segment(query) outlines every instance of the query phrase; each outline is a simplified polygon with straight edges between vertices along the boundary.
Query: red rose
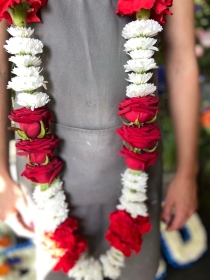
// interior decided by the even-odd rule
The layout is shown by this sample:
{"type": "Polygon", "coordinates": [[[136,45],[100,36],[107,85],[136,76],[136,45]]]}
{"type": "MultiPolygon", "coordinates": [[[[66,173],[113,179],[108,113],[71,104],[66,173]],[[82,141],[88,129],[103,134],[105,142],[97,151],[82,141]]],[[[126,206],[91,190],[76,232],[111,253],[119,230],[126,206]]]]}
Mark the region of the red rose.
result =
{"type": "MultiPolygon", "coordinates": [[[[28,0],[24,2],[26,2],[31,4],[30,7],[33,10],[27,13],[26,23],[27,22],[40,22],[40,20],[37,16],[36,14],[39,9],[47,5],[47,0],[28,0]]],[[[9,24],[12,24],[12,19],[8,11],[8,8],[13,8],[16,3],[18,4],[22,2],[21,0],[1,0],[0,7],[0,22],[2,19],[6,19],[9,24]]]]}
{"type": "Polygon", "coordinates": [[[61,249],[65,250],[65,254],[61,257],[59,261],[56,265],[53,270],[57,271],[61,269],[66,273],[73,267],[79,258],[81,254],[85,252],[87,249],[87,243],[85,239],[84,239],[79,235],[75,233],[78,229],[78,222],[77,220],[72,218],[68,218],[57,228],[53,234],[47,234],[48,237],[53,241],[54,241],[57,249],[61,249]]]}
{"type": "Polygon", "coordinates": [[[157,124],[153,123],[151,124],[146,124],[140,127],[135,127],[123,125],[118,129],[117,128],[117,133],[121,138],[124,141],[130,146],[134,148],[143,149],[149,149],[154,148],[157,143],[157,141],[161,138],[161,134],[157,124]]]}
{"type": "Polygon", "coordinates": [[[51,135],[47,135],[45,138],[37,139],[32,140],[34,141],[24,140],[18,140],[16,144],[16,147],[19,152],[17,154],[20,156],[29,156],[29,159],[30,163],[35,164],[42,164],[46,162],[47,156],[49,160],[52,160],[54,156],[53,151],[57,148],[60,141],[60,140],[56,138],[53,134],[49,134],[51,135]]]}
{"type": "Polygon", "coordinates": [[[59,159],[55,157],[49,164],[41,166],[32,166],[28,164],[26,164],[25,169],[21,175],[22,176],[26,177],[28,179],[33,182],[43,184],[51,184],[53,180],[57,177],[62,168],[63,164],[59,159]]]}
{"type": "Polygon", "coordinates": [[[29,110],[31,109],[23,108],[11,111],[11,115],[9,115],[9,119],[13,121],[18,123],[21,130],[23,130],[27,137],[33,139],[39,136],[42,131],[41,128],[41,121],[43,124],[45,129],[45,133],[42,135],[42,139],[43,138],[45,134],[49,132],[49,128],[50,122],[52,119],[52,115],[49,111],[49,110],[44,107],[34,109],[34,111],[29,110]]]}
{"type": "Polygon", "coordinates": [[[142,8],[150,10],[153,7],[155,0],[118,0],[118,7],[116,11],[118,13],[122,16],[129,15],[133,15],[137,12],[139,12],[142,8]]]}
{"type": "Polygon", "coordinates": [[[137,97],[131,98],[125,98],[119,105],[119,109],[118,113],[121,117],[126,119],[130,122],[135,123],[135,121],[138,121],[138,123],[143,123],[151,121],[155,116],[157,113],[159,108],[157,107],[159,102],[159,100],[154,96],[147,96],[149,97],[135,98],[137,97]]]}
{"type": "Polygon", "coordinates": [[[151,225],[149,223],[149,217],[145,217],[139,216],[135,219],[130,216],[127,212],[123,211],[118,211],[118,210],[113,212],[110,216],[110,225],[108,231],[106,235],[106,239],[110,242],[110,246],[114,247],[123,253],[127,257],[131,257],[132,249],[136,253],[140,253],[140,246],[142,242],[142,235],[146,233],[151,229],[151,225]]]}
{"type": "Polygon", "coordinates": [[[151,18],[159,22],[159,23],[166,24],[165,15],[171,15],[173,14],[169,11],[169,7],[171,7],[173,3],[173,0],[156,0],[153,8],[151,14],[151,18]]]}
{"type": "Polygon", "coordinates": [[[158,152],[146,153],[148,152],[142,152],[139,154],[133,152],[129,150],[125,147],[123,147],[121,151],[119,153],[120,155],[125,157],[126,166],[131,169],[135,170],[139,170],[144,171],[150,166],[154,164],[155,164],[159,154],[158,152]]]}

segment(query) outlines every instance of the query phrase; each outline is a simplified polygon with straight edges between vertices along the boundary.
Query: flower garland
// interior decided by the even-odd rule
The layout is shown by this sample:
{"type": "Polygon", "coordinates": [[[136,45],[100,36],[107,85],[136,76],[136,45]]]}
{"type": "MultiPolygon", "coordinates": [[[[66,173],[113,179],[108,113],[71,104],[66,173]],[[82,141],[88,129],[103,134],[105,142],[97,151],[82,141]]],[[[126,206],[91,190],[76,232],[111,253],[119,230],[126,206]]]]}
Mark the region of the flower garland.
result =
{"type": "Polygon", "coordinates": [[[58,147],[59,141],[50,131],[50,123],[52,119],[52,114],[45,106],[50,100],[47,93],[38,91],[40,87],[46,88],[47,83],[41,73],[41,59],[38,55],[43,52],[43,45],[41,41],[31,38],[34,30],[26,27],[26,23],[39,21],[36,13],[39,9],[47,4],[47,0],[4,0],[0,5],[0,21],[4,18],[12,25],[8,30],[12,37],[6,41],[5,50],[12,55],[9,60],[15,65],[12,71],[13,76],[7,87],[17,92],[16,101],[23,108],[10,111],[9,119],[15,123],[14,129],[21,139],[17,141],[16,147],[19,155],[27,157],[27,163],[22,174],[34,184],[35,188],[33,196],[39,210],[42,231],[44,235],[44,244],[52,255],[57,261],[53,271],[61,270],[77,280],[87,279],[98,280],[108,277],[115,280],[121,275],[121,269],[124,265],[125,257],[130,257],[132,252],[139,253],[141,249],[142,235],[151,229],[146,203],[147,197],[146,193],[148,176],[145,171],[149,166],[154,164],[158,156],[156,149],[158,141],[161,137],[159,129],[155,122],[158,110],[158,100],[154,94],[156,86],[148,82],[152,76],[152,72],[146,72],[158,67],[152,57],[157,49],[155,36],[163,30],[158,22],[165,23],[164,14],[171,14],[168,9],[172,4],[172,0],[119,0],[117,12],[121,15],[135,15],[138,19],[126,25],[122,32],[122,36],[126,39],[125,50],[131,58],[124,67],[126,72],[131,72],[128,76],[127,96],[119,105],[118,115],[122,118],[123,126],[116,131],[123,141],[123,147],[119,154],[123,156],[128,167],[122,176],[123,190],[116,209],[110,216],[110,225],[105,236],[110,245],[110,249],[97,260],[87,255],[87,241],[78,234],[78,220],[68,217],[68,207],[63,189],[63,183],[59,177],[63,164],[54,154],[54,150],[58,147]]]}

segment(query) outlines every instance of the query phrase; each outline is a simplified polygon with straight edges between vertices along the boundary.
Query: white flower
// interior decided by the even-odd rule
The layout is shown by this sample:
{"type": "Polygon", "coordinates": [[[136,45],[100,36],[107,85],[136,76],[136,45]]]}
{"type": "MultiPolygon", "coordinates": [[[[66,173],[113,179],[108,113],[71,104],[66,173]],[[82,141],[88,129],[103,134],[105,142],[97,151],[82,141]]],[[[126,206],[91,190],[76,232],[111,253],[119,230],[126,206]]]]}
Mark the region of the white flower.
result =
{"type": "Polygon", "coordinates": [[[40,58],[35,56],[27,55],[15,55],[17,56],[13,56],[9,58],[9,61],[13,62],[18,67],[25,67],[36,66],[40,66],[42,62],[40,58]]]}
{"type": "Polygon", "coordinates": [[[148,199],[147,198],[147,197],[145,193],[132,190],[127,188],[123,188],[122,190],[122,194],[123,200],[125,199],[126,201],[137,202],[142,202],[148,199]]]}
{"type": "Polygon", "coordinates": [[[124,64],[125,72],[135,71],[134,72],[140,73],[148,71],[152,69],[158,68],[157,67],[157,65],[154,59],[152,58],[148,59],[141,59],[129,60],[125,66],[124,64]]]}
{"type": "Polygon", "coordinates": [[[46,90],[47,89],[46,84],[48,82],[44,81],[44,76],[40,76],[36,77],[15,77],[10,81],[9,82],[7,87],[8,89],[12,89],[15,91],[32,91],[38,89],[38,88],[43,86],[46,90]]]}
{"type": "Polygon", "coordinates": [[[146,191],[148,178],[148,174],[144,172],[142,172],[139,174],[133,174],[130,169],[126,169],[126,170],[122,175],[122,183],[124,187],[129,189],[134,190],[145,193],[146,191]]]}
{"type": "Polygon", "coordinates": [[[7,45],[4,46],[4,47],[8,53],[15,54],[22,54],[35,55],[43,52],[43,45],[41,41],[40,40],[28,38],[13,37],[6,41],[7,45]]]}
{"type": "Polygon", "coordinates": [[[131,51],[130,53],[128,53],[131,57],[133,59],[141,59],[150,58],[154,55],[154,51],[150,50],[135,50],[131,51]]]}
{"type": "Polygon", "coordinates": [[[147,207],[145,203],[138,202],[134,202],[128,201],[123,197],[122,197],[119,199],[120,203],[116,208],[119,210],[124,210],[131,215],[132,218],[136,218],[137,216],[141,216],[145,217],[148,216],[147,209],[147,207]]]}
{"type": "Polygon", "coordinates": [[[132,84],[128,86],[127,85],[126,94],[127,96],[131,98],[134,97],[143,97],[149,95],[153,95],[156,89],[156,85],[155,87],[154,84],[144,84],[138,85],[132,84]]]}
{"type": "Polygon", "coordinates": [[[95,258],[91,258],[87,257],[84,253],[76,263],[73,268],[72,267],[68,273],[69,278],[73,278],[76,280],[103,280],[102,268],[100,262],[94,259],[95,258]]]}
{"type": "Polygon", "coordinates": [[[126,39],[137,37],[141,36],[152,37],[156,35],[163,30],[162,26],[156,21],[148,19],[149,20],[139,20],[133,21],[127,24],[124,28],[122,32],[122,36],[126,39]]]}
{"type": "Polygon", "coordinates": [[[17,95],[16,103],[24,107],[31,107],[29,108],[33,111],[35,108],[39,108],[45,106],[49,101],[50,103],[50,99],[48,94],[40,92],[36,92],[32,94],[23,92],[18,94],[17,95]]]}
{"type": "Polygon", "coordinates": [[[156,44],[157,40],[153,38],[149,38],[141,37],[139,38],[132,38],[127,41],[124,46],[125,46],[125,51],[127,52],[135,50],[141,50],[139,49],[146,50],[153,50],[158,51],[158,48],[154,46],[156,44]]]}
{"type": "Polygon", "coordinates": [[[36,67],[32,66],[33,67],[15,67],[12,71],[12,73],[18,76],[19,77],[26,77],[37,76],[35,77],[39,76],[39,75],[42,70],[40,70],[40,67],[36,67]]]}
{"type": "Polygon", "coordinates": [[[145,73],[141,74],[135,73],[130,73],[132,74],[128,74],[128,77],[130,78],[126,79],[126,80],[130,82],[138,85],[140,84],[144,84],[148,82],[151,78],[153,74],[151,73],[145,73]]]}
{"type": "Polygon", "coordinates": [[[124,265],[124,260],[125,258],[122,253],[118,250],[112,247],[107,251],[106,255],[102,255],[100,258],[103,268],[104,276],[114,280],[118,278],[121,274],[121,269],[124,265]]]}
{"type": "Polygon", "coordinates": [[[34,32],[34,29],[32,29],[29,27],[30,28],[24,27],[22,27],[12,26],[8,28],[7,31],[14,37],[27,37],[27,38],[31,36],[34,32]]]}

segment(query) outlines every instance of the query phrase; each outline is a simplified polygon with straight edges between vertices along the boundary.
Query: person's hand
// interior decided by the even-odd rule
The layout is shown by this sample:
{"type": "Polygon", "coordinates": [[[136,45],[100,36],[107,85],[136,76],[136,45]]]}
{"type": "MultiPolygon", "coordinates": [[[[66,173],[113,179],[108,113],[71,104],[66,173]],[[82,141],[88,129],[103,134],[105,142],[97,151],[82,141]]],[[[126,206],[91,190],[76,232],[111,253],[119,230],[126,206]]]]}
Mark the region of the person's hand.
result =
{"type": "Polygon", "coordinates": [[[196,211],[197,207],[197,187],[196,180],[195,176],[185,176],[177,174],[174,179],[173,179],[168,188],[166,195],[165,203],[162,214],[162,219],[168,226],[166,231],[171,231],[181,229],[185,224],[192,214],[196,211]]]}
{"type": "Polygon", "coordinates": [[[9,176],[3,176],[5,177],[0,177],[0,220],[4,221],[7,224],[19,235],[25,237],[32,238],[34,237],[33,230],[26,225],[23,220],[21,213],[23,213],[27,211],[27,205],[23,195],[20,189],[12,180],[9,176]]]}

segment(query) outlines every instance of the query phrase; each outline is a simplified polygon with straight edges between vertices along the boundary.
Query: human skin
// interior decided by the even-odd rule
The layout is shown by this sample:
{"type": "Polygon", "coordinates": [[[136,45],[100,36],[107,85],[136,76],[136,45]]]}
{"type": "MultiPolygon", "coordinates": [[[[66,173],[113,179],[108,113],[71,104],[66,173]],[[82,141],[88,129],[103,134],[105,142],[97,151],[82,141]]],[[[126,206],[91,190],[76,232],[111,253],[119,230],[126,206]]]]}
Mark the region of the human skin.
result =
{"type": "MultiPolygon", "coordinates": [[[[193,0],[185,0],[183,6],[183,0],[174,0],[173,16],[167,18],[167,22],[163,36],[165,60],[167,77],[170,95],[170,103],[176,138],[178,161],[177,172],[174,179],[169,186],[162,215],[162,219],[169,223],[168,230],[175,230],[181,228],[190,216],[196,210],[197,204],[196,186],[197,162],[198,122],[199,97],[198,72],[194,49],[194,29],[193,0]],[[175,209],[175,215],[173,219],[171,217],[172,209],[175,209]]],[[[8,64],[7,55],[3,48],[7,36],[6,27],[8,27],[4,21],[0,23],[0,95],[1,99],[0,106],[0,133],[1,137],[0,146],[0,202],[1,208],[0,215],[0,219],[4,220],[13,214],[17,214],[19,225],[27,229],[18,212],[17,205],[20,201],[25,204],[23,196],[19,188],[12,180],[9,173],[8,162],[8,142],[7,119],[10,109],[10,104],[9,95],[6,88],[10,70],[8,64]]]]}

